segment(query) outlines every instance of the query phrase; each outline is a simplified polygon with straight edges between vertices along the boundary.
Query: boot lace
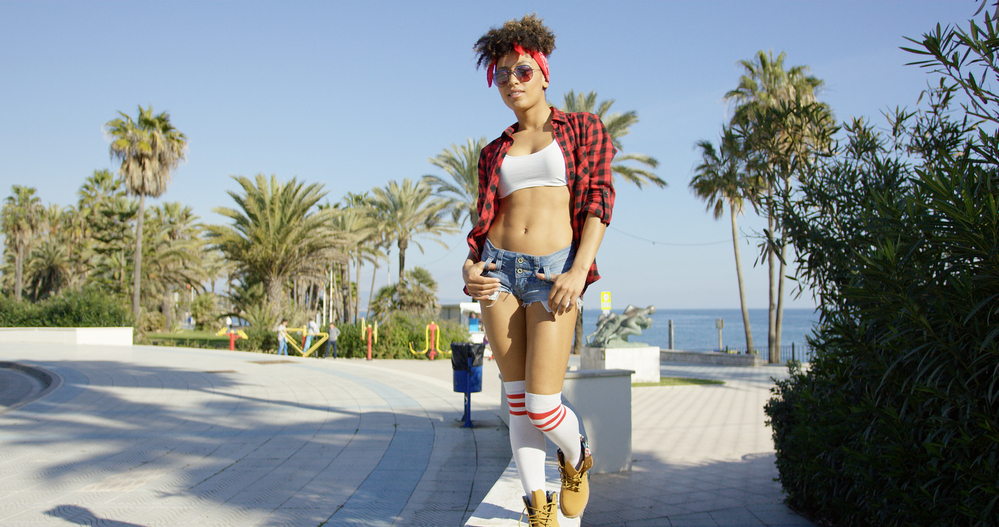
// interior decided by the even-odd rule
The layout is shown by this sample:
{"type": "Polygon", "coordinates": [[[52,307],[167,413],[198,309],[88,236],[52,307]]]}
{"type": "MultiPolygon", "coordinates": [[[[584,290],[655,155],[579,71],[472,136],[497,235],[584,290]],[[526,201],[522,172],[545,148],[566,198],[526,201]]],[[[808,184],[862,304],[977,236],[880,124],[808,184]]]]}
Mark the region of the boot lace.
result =
{"type": "Polygon", "coordinates": [[[577,472],[575,475],[571,475],[559,464],[558,468],[561,476],[562,488],[573,492],[577,492],[581,483],[582,477],[581,473],[577,472]]]}
{"type": "Polygon", "coordinates": [[[557,517],[556,502],[550,499],[544,505],[529,507],[525,507],[518,522],[518,526],[523,522],[523,518],[525,511],[528,515],[529,527],[548,527],[553,524],[553,519],[557,517]]]}

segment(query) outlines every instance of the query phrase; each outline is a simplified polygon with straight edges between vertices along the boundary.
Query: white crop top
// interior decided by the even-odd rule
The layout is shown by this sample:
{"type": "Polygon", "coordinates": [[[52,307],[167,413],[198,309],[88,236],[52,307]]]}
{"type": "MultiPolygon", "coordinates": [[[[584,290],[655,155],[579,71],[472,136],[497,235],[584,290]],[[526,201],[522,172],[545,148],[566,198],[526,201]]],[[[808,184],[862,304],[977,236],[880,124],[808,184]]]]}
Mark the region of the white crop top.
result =
{"type": "Polygon", "coordinates": [[[566,176],[566,167],[563,154],[555,139],[548,146],[537,152],[523,156],[512,156],[506,155],[500,167],[499,190],[500,197],[504,198],[513,192],[524,188],[544,186],[563,186],[567,185],[566,176]]]}

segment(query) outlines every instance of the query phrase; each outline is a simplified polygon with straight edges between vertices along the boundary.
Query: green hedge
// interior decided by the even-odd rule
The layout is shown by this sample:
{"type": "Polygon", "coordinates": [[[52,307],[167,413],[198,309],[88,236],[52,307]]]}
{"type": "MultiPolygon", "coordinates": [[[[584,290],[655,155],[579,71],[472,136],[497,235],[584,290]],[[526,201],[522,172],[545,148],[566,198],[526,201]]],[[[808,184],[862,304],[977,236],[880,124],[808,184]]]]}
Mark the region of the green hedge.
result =
{"type": "MultiPolygon", "coordinates": [[[[820,300],[821,322],[811,343],[816,353],[808,372],[792,367],[792,377],[777,384],[766,411],[773,430],[780,480],[790,506],[826,524],[841,526],[995,526],[999,517],[999,135],[992,124],[987,133],[950,106],[950,89],[930,94],[931,110],[921,114],[894,113],[890,136],[858,121],[848,126],[848,138],[836,157],[819,166],[784,205],[782,217],[798,254],[799,278],[813,288],[820,300]]],[[[999,121],[999,100],[982,95],[977,112],[999,121]]],[[[999,72],[994,54],[982,62],[993,76],[999,72]]],[[[940,41],[930,35],[923,44],[932,56],[940,41]]],[[[940,55],[963,61],[960,46],[940,55]]],[[[979,41],[994,43],[999,36],[991,29],[979,41]]]]}
{"type": "Polygon", "coordinates": [[[90,288],[78,291],[69,291],[36,303],[25,301],[18,302],[8,297],[0,298],[0,326],[5,327],[128,327],[133,325],[133,317],[125,301],[95,288],[90,288]]]}
{"type": "MultiPolygon", "coordinates": [[[[372,358],[385,359],[425,359],[426,355],[415,355],[410,350],[410,343],[415,350],[423,350],[426,345],[426,326],[432,321],[439,326],[440,336],[439,341],[442,349],[449,351],[451,342],[467,342],[470,337],[467,328],[454,320],[443,320],[433,317],[397,311],[391,315],[385,323],[378,326],[378,342],[372,346],[372,358]]],[[[360,324],[339,326],[341,333],[338,340],[339,355],[344,357],[366,358],[367,351],[366,340],[362,339],[360,324]]]]}

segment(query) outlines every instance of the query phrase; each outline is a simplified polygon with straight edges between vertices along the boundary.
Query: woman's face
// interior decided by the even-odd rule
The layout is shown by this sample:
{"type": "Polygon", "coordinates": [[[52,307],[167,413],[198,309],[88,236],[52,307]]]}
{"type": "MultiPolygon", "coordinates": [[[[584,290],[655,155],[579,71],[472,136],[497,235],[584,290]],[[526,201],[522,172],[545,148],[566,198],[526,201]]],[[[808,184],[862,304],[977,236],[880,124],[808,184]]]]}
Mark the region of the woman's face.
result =
{"type": "Polygon", "coordinates": [[[509,53],[497,61],[496,73],[503,71],[510,72],[508,84],[497,88],[505,104],[514,111],[523,111],[540,104],[547,108],[547,102],[545,98],[545,90],[549,84],[545,79],[536,61],[528,55],[521,55],[514,51],[509,53]],[[528,65],[534,70],[532,78],[526,82],[520,81],[512,72],[519,65],[528,65]]]}

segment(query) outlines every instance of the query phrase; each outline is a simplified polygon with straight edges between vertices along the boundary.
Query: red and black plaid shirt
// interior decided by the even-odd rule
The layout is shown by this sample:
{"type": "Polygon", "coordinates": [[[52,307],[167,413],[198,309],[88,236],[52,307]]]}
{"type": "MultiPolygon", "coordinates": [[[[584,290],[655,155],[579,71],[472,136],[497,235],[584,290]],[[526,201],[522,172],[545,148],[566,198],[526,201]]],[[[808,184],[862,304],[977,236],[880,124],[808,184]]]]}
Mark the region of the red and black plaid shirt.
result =
{"type": "MultiPolygon", "coordinates": [[[[590,113],[565,113],[553,107],[551,121],[555,139],[558,143],[565,158],[567,183],[572,195],[572,214],[573,246],[578,248],[584,223],[589,213],[599,217],[604,224],[610,225],[615,196],[611,163],[616,151],[610,136],[598,116],[590,113]]],[[[513,134],[519,129],[516,123],[504,131],[502,135],[490,143],[480,152],[478,168],[479,178],[477,211],[480,219],[468,235],[467,241],[475,260],[479,259],[488,233],[499,206],[499,192],[500,166],[513,141],[513,134]]],[[[595,261],[589,270],[586,281],[586,287],[600,278],[595,261]]]]}

